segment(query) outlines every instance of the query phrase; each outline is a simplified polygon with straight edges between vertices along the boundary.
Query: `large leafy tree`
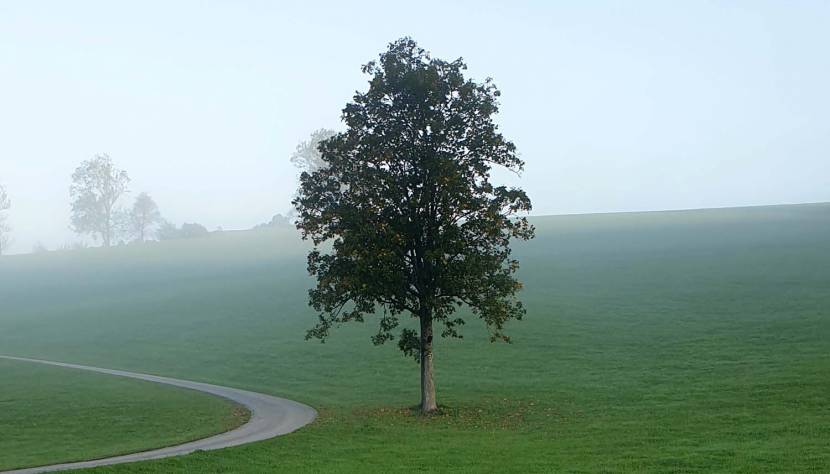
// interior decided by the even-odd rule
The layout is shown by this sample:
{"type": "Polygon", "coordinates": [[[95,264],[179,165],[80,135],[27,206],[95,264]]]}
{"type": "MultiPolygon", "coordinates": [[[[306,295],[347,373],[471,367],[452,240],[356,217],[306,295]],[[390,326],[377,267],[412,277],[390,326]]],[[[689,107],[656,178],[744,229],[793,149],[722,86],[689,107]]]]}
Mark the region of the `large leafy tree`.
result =
{"type": "Polygon", "coordinates": [[[79,233],[86,233],[101,237],[104,246],[109,248],[119,223],[119,214],[116,205],[119,199],[127,190],[127,186],[130,180],[126,171],[116,168],[109,156],[105,154],[83,162],[73,173],[70,193],[72,200],[71,222],[74,230],[79,233]]]}
{"type": "Polygon", "coordinates": [[[492,120],[498,109],[499,91],[489,79],[480,84],[464,77],[465,65],[461,59],[449,62],[434,58],[407,37],[390,44],[388,50],[362,68],[371,77],[368,92],[358,92],[342,112],[347,130],[323,141],[318,148],[326,165],[302,174],[299,195],[294,202],[299,214],[297,226],[316,245],[308,257],[308,271],[317,278],[317,286],[310,291],[310,305],[320,313],[318,323],[306,336],[325,340],[334,326],[378,314],[380,328],[371,340],[378,345],[397,338],[399,348],[421,364],[421,411],[427,413],[437,409],[433,371],[433,337],[436,325],[444,337],[461,337],[460,327],[465,321],[458,310],[463,309],[483,320],[491,331],[491,341],[510,341],[503,331],[506,321],[523,317],[524,309],[516,295],[522,286],[515,276],[519,263],[511,257],[510,240],[533,238],[533,228],[525,218],[514,215],[531,209],[531,202],[523,190],[491,184],[491,167],[498,166],[518,172],[524,168],[513,143],[504,138],[492,120]],[[400,323],[404,315],[412,315],[417,324],[400,323]]]}

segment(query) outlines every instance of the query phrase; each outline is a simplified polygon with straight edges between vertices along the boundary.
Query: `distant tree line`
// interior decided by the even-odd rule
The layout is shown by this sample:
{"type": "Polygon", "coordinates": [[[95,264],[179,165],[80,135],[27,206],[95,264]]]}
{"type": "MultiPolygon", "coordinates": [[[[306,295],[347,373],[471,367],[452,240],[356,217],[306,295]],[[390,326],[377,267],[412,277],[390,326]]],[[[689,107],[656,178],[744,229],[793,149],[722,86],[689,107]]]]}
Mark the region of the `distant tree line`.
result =
{"type": "Polygon", "coordinates": [[[275,227],[286,226],[291,226],[291,219],[287,216],[280,214],[276,214],[267,222],[255,225],[252,229],[259,229],[275,227]]]}
{"type": "MultiPolygon", "coordinates": [[[[81,163],[71,175],[70,195],[71,201],[70,228],[79,235],[90,236],[104,247],[122,243],[140,243],[156,240],[168,240],[194,238],[209,234],[208,228],[198,223],[184,223],[179,226],[165,219],[153,198],[146,192],[140,192],[130,206],[124,208],[122,204],[129,190],[131,180],[127,171],[117,167],[109,155],[101,154],[81,163]]],[[[312,132],[308,139],[300,141],[290,156],[290,162],[302,172],[313,173],[328,166],[319,149],[320,143],[333,137],[337,133],[324,127],[312,132]]],[[[8,222],[8,211],[11,207],[11,201],[5,187],[0,183],[0,255],[6,252],[12,241],[11,234],[12,229],[8,222]]],[[[292,227],[295,219],[293,212],[286,215],[277,213],[268,221],[255,225],[252,229],[259,229],[285,226],[292,227]]],[[[89,247],[83,240],[60,245],[57,250],[75,250],[89,247]]],[[[47,252],[48,248],[41,242],[36,242],[32,249],[33,253],[47,252]]]]}
{"type": "Polygon", "coordinates": [[[120,205],[123,196],[129,192],[130,179],[127,172],[116,167],[109,155],[103,154],[81,163],[72,175],[72,183],[70,187],[71,205],[71,226],[75,232],[91,236],[96,240],[100,239],[104,247],[110,247],[115,241],[122,242],[141,243],[152,240],[166,240],[198,237],[208,234],[207,228],[197,223],[186,223],[179,227],[163,218],[158,206],[148,193],[142,192],[137,195],[131,207],[124,209],[120,205]]]}
{"type": "Polygon", "coordinates": [[[163,221],[157,231],[157,236],[159,240],[171,240],[200,237],[206,235],[210,232],[202,225],[197,223],[185,223],[178,227],[174,224],[168,221],[163,221]]]}

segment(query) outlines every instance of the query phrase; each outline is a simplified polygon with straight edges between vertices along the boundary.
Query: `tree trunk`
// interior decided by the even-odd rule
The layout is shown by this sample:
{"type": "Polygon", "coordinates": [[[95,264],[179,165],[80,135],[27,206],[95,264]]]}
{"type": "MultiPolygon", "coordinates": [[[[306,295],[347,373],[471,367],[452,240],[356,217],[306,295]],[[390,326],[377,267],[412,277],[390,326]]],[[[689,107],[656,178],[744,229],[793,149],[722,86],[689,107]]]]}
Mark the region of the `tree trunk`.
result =
{"type": "Polygon", "coordinates": [[[421,326],[420,357],[421,379],[421,402],[420,409],[423,414],[431,413],[437,410],[437,406],[434,381],[433,376],[433,353],[432,349],[433,333],[432,322],[431,318],[422,316],[420,319],[421,326]]]}
{"type": "Polygon", "coordinates": [[[110,247],[110,241],[112,224],[111,223],[111,216],[109,211],[107,211],[105,217],[106,221],[105,222],[105,226],[102,233],[103,246],[106,248],[110,247]]]}

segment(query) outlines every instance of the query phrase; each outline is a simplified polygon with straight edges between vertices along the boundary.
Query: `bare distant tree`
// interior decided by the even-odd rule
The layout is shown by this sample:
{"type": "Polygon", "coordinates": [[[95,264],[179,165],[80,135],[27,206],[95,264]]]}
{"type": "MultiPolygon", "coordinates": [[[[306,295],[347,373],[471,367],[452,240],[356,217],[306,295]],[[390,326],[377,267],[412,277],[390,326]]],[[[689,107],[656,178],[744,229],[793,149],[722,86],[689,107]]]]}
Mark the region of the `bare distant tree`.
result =
{"type": "Polygon", "coordinates": [[[11,201],[8,196],[6,189],[0,184],[0,255],[2,255],[9,245],[11,241],[10,232],[11,232],[11,228],[7,221],[6,211],[11,207],[11,201]]]}
{"type": "Polygon", "coordinates": [[[335,131],[322,128],[313,132],[308,139],[299,143],[290,158],[291,163],[302,171],[312,173],[326,166],[326,162],[322,158],[321,154],[318,147],[321,142],[335,135],[335,131]]]}
{"type": "Polygon", "coordinates": [[[130,213],[129,218],[129,223],[131,236],[142,243],[149,238],[153,232],[154,227],[162,222],[162,217],[155,202],[146,192],[142,192],[137,197],[130,213]]]}
{"type": "Polygon", "coordinates": [[[116,204],[118,200],[127,190],[127,185],[130,180],[126,171],[117,169],[108,155],[104,154],[83,162],[73,173],[70,194],[72,198],[72,213],[71,217],[72,227],[75,232],[90,234],[101,237],[105,248],[110,246],[117,227],[117,211],[116,204]]]}

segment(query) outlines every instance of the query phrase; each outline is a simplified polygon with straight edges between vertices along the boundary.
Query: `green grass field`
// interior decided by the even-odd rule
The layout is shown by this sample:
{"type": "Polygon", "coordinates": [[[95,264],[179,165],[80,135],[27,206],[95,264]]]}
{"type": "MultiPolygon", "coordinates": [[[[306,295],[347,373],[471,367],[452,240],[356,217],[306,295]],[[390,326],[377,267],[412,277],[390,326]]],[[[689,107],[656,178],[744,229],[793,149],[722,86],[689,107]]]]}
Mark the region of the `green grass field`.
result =
{"type": "Polygon", "coordinates": [[[443,415],[424,420],[408,410],[418,402],[418,367],[391,346],[377,348],[368,341],[376,322],[340,328],[326,345],[302,340],[315,315],[306,306],[305,248],[290,229],[214,234],[204,239],[111,249],[0,258],[0,353],[155,373],[271,393],[311,404],[322,415],[314,424],[288,436],[247,446],[168,460],[105,468],[100,472],[428,472],[444,470],[475,472],[825,472],[830,470],[830,223],[830,204],[693,211],[534,218],[538,239],[517,247],[528,317],[508,327],[514,344],[490,344],[479,321],[469,321],[463,341],[438,341],[436,352],[438,395],[443,415]]]}
{"type": "Polygon", "coordinates": [[[244,422],[248,416],[244,409],[222,399],[191,391],[145,382],[23,362],[0,360],[0,470],[71,461],[93,459],[108,455],[129,453],[178,444],[228,430],[244,422]]]}

